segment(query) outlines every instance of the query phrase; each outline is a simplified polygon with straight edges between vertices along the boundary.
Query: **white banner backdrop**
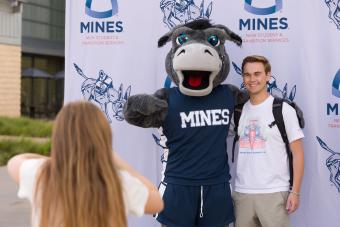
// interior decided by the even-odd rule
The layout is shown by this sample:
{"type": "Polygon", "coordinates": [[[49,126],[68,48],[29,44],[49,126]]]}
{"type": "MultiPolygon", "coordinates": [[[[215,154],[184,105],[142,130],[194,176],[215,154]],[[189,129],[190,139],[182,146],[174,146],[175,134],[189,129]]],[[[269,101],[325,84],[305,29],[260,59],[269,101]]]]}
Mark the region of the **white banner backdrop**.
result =
{"type": "MultiPolygon", "coordinates": [[[[155,67],[151,60],[156,59],[156,39],[153,34],[158,32],[152,30],[154,19],[153,15],[148,12],[157,11],[157,5],[151,4],[146,4],[141,1],[113,1],[69,0],[66,5],[66,46],[65,67],[66,71],[65,86],[65,102],[82,99],[88,99],[100,106],[110,120],[113,131],[113,137],[114,149],[135,168],[154,182],[157,183],[159,176],[159,166],[160,154],[152,138],[153,129],[144,129],[129,125],[122,118],[122,105],[129,94],[150,93],[154,91],[156,80],[155,67]]],[[[129,226],[158,226],[151,216],[140,218],[129,218],[129,226]]]]}
{"type": "MultiPolygon", "coordinates": [[[[210,18],[213,23],[224,24],[242,37],[244,41],[241,49],[230,42],[226,44],[232,65],[226,83],[241,84],[241,77],[236,69],[241,65],[242,59],[248,55],[257,54],[266,56],[272,64],[272,92],[297,102],[304,111],[306,123],[304,144],[305,150],[305,175],[301,194],[301,207],[291,217],[293,227],[340,227],[340,146],[339,142],[340,128],[339,104],[340,62],[339,48],[340,38],[340,0],[245,0],[241,1],[237,0],[150,0],[146,1],[118,0],[68,0],[66,5],[66,57],[65,102],[82,99],[88,99],[100,106],[110,120],[114,135],[114,148],[139,171],[158,185],[160,174],[160,152],[153,139],[152,133],[158,134],[154,129],[144,129],[129,125],[123,120],[121,111],[122,105],[129,94],[151,93],[164,86],[166,77],[164,66],[165,55],[170,50],[170,44],[157,50],[157,40],[173,26],[198,17],[210,18]],[[106,99],[106,94],[112,98],[106,99]]],[[[160,226],[153,218],[149,216],[141,218],[129,217],[129,226],[144,227],[160,226]]]]}

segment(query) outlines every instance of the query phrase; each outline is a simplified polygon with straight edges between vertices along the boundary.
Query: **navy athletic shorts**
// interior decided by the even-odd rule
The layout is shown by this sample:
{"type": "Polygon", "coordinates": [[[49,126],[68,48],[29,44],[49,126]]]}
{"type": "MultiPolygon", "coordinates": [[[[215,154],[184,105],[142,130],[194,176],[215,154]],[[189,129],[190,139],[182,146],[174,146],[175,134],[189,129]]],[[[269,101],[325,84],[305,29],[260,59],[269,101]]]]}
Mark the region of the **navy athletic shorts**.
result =
{"type": "Polygon", "coordinates": [[[231,197],[230,186],[228,182],[214,185],[200,186],[196,186],[178,185],[162,182],[159,189],[162,195],[164,191],[163,197],[164,203],[164,210],[156,216],[156,220],[169,227],[224,227],[235,220],[232,200],[231,197]]]}

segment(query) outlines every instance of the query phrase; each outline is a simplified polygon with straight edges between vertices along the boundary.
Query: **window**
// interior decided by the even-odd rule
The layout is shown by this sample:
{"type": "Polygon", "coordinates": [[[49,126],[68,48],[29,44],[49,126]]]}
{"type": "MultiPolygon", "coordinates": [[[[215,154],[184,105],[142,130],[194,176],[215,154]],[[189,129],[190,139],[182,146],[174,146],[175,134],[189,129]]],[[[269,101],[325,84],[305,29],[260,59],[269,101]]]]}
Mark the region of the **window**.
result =
{"type": "Polygon", "coordinates": [[[62,106],[64,94],[64,80],[63,76],[64,66],[64,58],[47,56],[33,55],[23,54],[22,59],[22,69],[21,92],[21,115],[28,116],[35,118],[53,118],[58,112],[62,106]]]}

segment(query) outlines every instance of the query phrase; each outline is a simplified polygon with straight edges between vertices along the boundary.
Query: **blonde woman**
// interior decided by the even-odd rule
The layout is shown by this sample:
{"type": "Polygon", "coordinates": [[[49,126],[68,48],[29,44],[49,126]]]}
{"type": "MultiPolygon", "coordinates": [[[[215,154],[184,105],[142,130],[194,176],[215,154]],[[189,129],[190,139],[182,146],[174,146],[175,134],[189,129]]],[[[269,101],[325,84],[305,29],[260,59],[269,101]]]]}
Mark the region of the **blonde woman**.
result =
{"type": "Polygon", "coordinates": [[[116,154],[112,155],[112,137],[110,125],[102,112],[94,105],[88,102],[74,102],[63,107],[55,120],[51,145],[51,157],[46,157],[35,154],[23,154],[13,157],[8,163],[8,170],[10,175],[19,185],[18,197],[30,199],[32,210],[32,227],[127,227],[126,215],[131,213],[140,216],[146,213],[156,213],[162,210],[163,202],[155,186],[148,180],[134,170],[116,154]]]}

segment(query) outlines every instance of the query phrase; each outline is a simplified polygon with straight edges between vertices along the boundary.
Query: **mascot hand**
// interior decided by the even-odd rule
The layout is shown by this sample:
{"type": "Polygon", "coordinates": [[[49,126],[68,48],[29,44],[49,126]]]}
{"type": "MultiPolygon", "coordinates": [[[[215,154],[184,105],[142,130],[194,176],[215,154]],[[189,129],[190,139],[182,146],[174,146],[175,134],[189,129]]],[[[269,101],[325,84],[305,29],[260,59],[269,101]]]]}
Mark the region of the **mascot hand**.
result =
{"type": "Polygon", "coordinates": [[[248,101],[249,99],[249,95],[247,91],[246,90],[242,90],[235,86],[230,84],[227,84],[227,85],[230,89],[233,94],[233,97],[235,97],[235,105],[242,104],[248,101]]]}
{"type": "Polygon", "coordinates": [[[134,125],[141,127],[147,128],[152,127],[160,127],[167,113],[168,105],[166,101],[152,95],[140,94],[142,95],[135,95],[128,98],[127,102],[124,106],[124,116],[127,122],[134,125]]]}

